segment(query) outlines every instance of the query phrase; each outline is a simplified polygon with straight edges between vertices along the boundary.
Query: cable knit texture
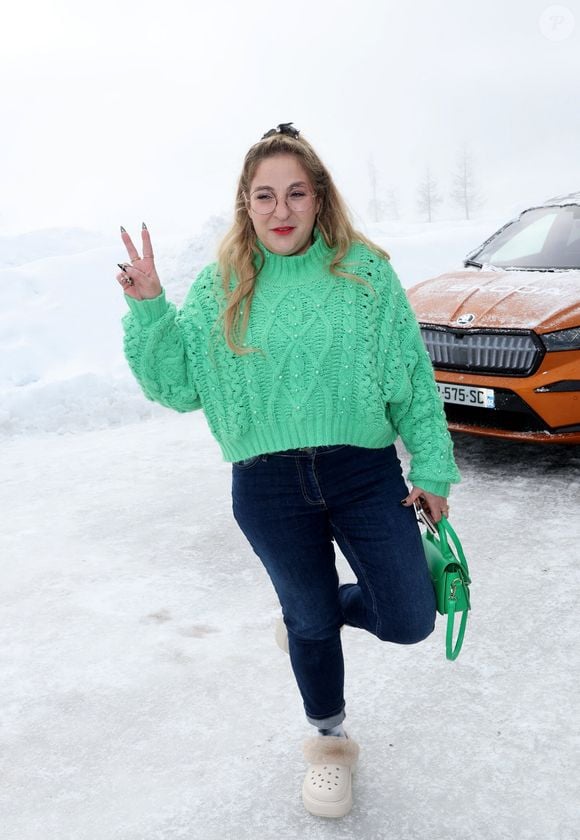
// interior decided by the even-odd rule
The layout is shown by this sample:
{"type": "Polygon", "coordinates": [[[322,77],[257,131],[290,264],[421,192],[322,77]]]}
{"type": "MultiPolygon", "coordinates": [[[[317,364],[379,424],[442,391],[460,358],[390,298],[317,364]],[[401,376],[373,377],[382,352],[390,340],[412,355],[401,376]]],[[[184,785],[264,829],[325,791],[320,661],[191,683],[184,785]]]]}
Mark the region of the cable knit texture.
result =
{"type": "Polygon", "coordinates": [[[130,310],[123,318],[125,357],[146,398],[183,413],[201,408],[226,461],[239,461],[264,453],[301,447],[346,444],[377,449],[392,444],[399,434],[412,458],[408,481],[426,491],[447,497],[451,483],[460,481],[442,402],[435,383],[432,364],[422,340],[419,326],[391,262],[375,254],[363,243],[354,243],[342,262],[346,270],[370,282],[375,291],[350,279],[334,276],[327,270],[332,253],[316,227],[313,243],[303,255],[283,256],[273,253],[257,240],[266,261],[257,278],[244,344],[263,350],[239,357],[226,346],[221,323],[213,326],[225,302],[217,262],[206,266],[196,278],[180,311],[165,298],[165,289],[154,299],[139,301],[124,295],[130,310]]]}

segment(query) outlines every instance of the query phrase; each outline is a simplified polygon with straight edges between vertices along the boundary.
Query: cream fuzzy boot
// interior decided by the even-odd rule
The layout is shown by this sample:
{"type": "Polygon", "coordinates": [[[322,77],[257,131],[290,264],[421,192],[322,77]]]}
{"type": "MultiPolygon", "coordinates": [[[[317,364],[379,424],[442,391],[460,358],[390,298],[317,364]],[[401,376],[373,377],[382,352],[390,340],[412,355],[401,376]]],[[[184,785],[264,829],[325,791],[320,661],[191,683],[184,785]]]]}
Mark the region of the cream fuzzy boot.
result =
{"type": "Polygon", "coordinates": [[[305,808],[313,815],[334,818],[340,818],[347,814],[352,806],[352,775],[359,756],[359,745],[349,737],[327,736],[318,735],[306,740],[303,745],[304,756],[309,763],[302,790],[302,797],[305,808]]]}

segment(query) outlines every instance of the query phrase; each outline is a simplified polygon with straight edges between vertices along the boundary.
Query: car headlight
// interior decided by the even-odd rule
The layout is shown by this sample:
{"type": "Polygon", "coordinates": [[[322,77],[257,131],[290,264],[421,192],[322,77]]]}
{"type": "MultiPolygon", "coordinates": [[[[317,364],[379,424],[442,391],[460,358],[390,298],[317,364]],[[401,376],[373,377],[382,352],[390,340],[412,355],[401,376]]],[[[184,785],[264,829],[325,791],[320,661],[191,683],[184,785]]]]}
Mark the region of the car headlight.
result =
{"type": "Polygon", "coordinates": [[[569,329],[561,330],[545,334],[539,336],[544,345],[548,351],[553,351],[576,350],[580,349],[580,327],[574,327],[569,329]]]}

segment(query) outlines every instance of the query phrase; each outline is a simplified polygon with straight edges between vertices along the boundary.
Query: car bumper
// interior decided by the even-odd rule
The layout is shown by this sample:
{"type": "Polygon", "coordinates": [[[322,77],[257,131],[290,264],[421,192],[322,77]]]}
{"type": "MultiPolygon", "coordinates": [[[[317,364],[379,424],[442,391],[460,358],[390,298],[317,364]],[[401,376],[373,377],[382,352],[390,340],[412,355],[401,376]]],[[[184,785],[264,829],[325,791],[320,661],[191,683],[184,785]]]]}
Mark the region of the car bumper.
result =
{"type": "Polygon", "coordinates": [[[492,437],[500,437],[544,443],[580,443],[580,352],[576,351],[546,353],[539,368],[529,377],[482,374],[435,369],[435,376],[438,382],[494,389],[495,408],[475,407],[444,402],[450,430],[492,437]]]}

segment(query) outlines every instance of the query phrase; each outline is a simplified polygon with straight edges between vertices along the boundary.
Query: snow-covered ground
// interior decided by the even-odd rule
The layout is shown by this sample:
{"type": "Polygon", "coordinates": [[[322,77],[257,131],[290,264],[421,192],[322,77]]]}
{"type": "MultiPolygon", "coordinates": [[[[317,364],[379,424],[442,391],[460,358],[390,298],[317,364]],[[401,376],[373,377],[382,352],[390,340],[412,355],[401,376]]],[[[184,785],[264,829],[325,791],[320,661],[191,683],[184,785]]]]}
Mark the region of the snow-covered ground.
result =
{"type": "MultiPolygon", "coordinates": [[[[430,638],[413,648],[386,644],[361,631],[345,627],[347,727],[362,747],[352,813],[339,822],[307,815],[299,797],[305,766],[300,746],[314,730],[306,723],[287,657],[274,645],[273,631],[279,608],[268,577],[232,518],[230,490],[231,466],[224,462],[200,411],[182,415],[147,402],[129,376],[120,351],[120,317],[126,308],[114,276],[123,249],[89,241],[91,250],[34,251],[35,262],[5,259],[0,336],[2,347],[0,439],[2,534],[2,680],[0,684],[1,840],[351,840],[578,840],[577,698],[579,633],[577,620],[580,448],[486,440],[454,434],[456,458],[464,480],[451,491],[451,519],[463,541],[473,574],[473,608],[462,654],[454,664],[444,658],[444,619],[430,638]]],[[[367,232],[386,248],[405,286],[459,264],[462,256],[502,222],[397,228],[376,226],[367,232]]],[[[214,219],[196,240],[158,243],[158,265],[170,298],[179,303],[194,272],[209,259],[220,225],[214,219]]],[[[354,577],[337,548],[339,570],[344,580],[354,577]]],[[[398,447],[407,472],[408,455],[398,447]]]]}

